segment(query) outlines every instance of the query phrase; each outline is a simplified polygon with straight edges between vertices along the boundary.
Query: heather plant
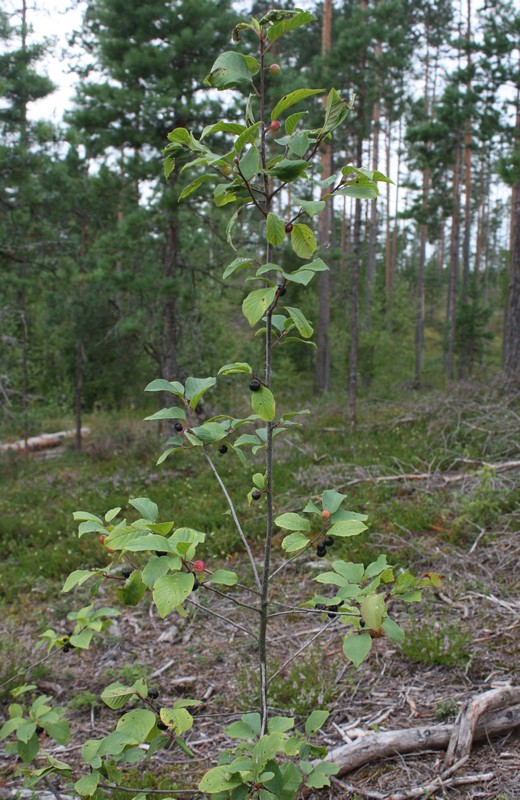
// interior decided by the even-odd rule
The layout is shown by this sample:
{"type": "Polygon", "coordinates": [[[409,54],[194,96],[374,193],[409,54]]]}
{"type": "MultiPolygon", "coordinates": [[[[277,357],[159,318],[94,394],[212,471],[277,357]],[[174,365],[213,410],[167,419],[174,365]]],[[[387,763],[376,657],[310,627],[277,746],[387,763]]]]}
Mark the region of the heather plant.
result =
{"type": "MultiPolygon", "coordinates": [[[[243,122],[216,121],[198,134],[179,126],[169,134],[165,155],[165,177],[190,178],[179,194],[180,201],[212,185],[214,205],[231,210],[226,240],[234,250],[233,231],[247,213],[255,214],[263,231],[262,240],[234,258],[224,270],[224,281],[245,275],[242,311],[249,325],[264,342],[264,363],[229,362],[219,367],[216,375],[178,380],[175,374],[152,381],[145,390],[165,395],[165,407],[146,419],[168,421],[171,434],[157,463],[161,464],[191,449],[206,463],[224,498],[242,544],[247,565],[234,571],[204,563],[199,551],[208,534],[198,529],[195,509],[193,527],[176,527],[173,520],[162,520],[154,500],[143,497],[128,500],[139,518],[130,523],[116,507],[101,515],[78,510],[79,536],[97,536],[112,558],[108,567],[76,570],[65,580],[64,593],[89,582],[92,603],[69,615],[72,630],[63,635],[49,628],[42,636],[50,651],[75,648],[79,652],[90,647],[93,638],[108,630],[116,609],[97,606],[100,586],[111,579],[117,581],[117,596],[122,606],[135,606],[148,594],[162,619],[174,614],[187,617],[192,592],[208,593],[202,611],[213,612],[217,586],[250,617],[246,627],[228,617],[228,624],[246,630],[255,641],[257,708],[223,729],[234,745],[220,754],[219,761],[198,782],[199,793],[234,800],[290,800],[304,787],[327,787],[336,768],[313,738],[327,720],[328,710],[313,708],[300,729],[292,717],[271,714],[268,688],[323,632],[333,630],[341,639],[344,657],[357,668],[369,655],[374,639],[402,642],[405,634],[390,612],[396,601],[418,602],[422,589],[440,581],[434,573],[417,578],[405,570],[395,571],[383,553],[368,565],[330,557],[336,543],[365,531],[367,516],[345,508],[346,496],[332,488],[322,490],[319,500],[310,498],[299,512],[274,513],[273,444],[300,422],[306,409],[278,412],[279,401],[272,384],[274,358],[280,347],[291,347],[291,342],[312,342],[313,325],[291,299],[295,288],[307,287],[320,272],[330,269],[318,252],[313,222],[337,196],[372,201],[378,194],[378,183],[389,181],[382,173],[346,163],[330,177],[320,181],[312,160],[347,118],[352,104],[334,89],[300,88],[283,96],[268,110],[265,85],[283,69],[271,59],[273,44],[313,18],[305,11],[271,11],[261,19],[238,23],[232,33],[236,45],[245,34],[258,44],[256,56],[231,49],[218,56],[205,82],[214,91],[246,90],[243,122]],[[261,558],[256,557],[231,488],[227,486],[216,464],[215,453],[237,458],[252,473],[248,501],[262,506],[266,525],[261,558]],[[299,613],[320,622],[321,630],[280,664],[269,652],[269,630],[279,613],[299,613]],[[311,556],[326,564],[316,577],[317,590],[296,605],[278,600],[277,583],[289,565],[311,556]],[[206,420],[199,415],[200,401],[220,380],[236,380],[250,394],[251,414],[238,418],[229,410],[206,420]],[[305,128],[305,102],[316,104],[323,100],[320,127],[305,128]],[[284,248],[290,248],[301,265],[289,270],[285,267],[284,248]],[[250,457],[263,454],[263,469],[248,467],[250,457]],[[273,544],[277,529],[284,533],[280,547],[273,544]]],[[[63,744],[70,734],[61,709],[52,709],[44,697],[26,708],[15,701],[0,734],[23,762],[35,764],[27,773],[30,786],[53,773],[72,783],[77,794],[99,800],[108,788],[122,786],[127,769],[166,747],[176,746],[191,755],[185,736],[196,722],[197,699],[181,698],[166,708],[144,676],[130,682],[114,681],[100,695],[110,709],[123,711],[111,733],[83,742],[81,775],[40,746],[40,728],[63,744]]],[[[34,686],[16,689],[33,694],[34,686]]],[[[144,800],[145,790],[135,797],[144,800]]]]}

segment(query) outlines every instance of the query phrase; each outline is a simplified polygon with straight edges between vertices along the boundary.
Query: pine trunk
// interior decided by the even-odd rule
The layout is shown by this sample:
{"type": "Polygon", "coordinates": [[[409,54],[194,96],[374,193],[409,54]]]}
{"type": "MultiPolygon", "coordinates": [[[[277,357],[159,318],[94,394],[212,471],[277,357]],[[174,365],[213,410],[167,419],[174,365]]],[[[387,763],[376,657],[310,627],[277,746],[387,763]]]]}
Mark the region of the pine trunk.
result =
{"type": "Polygon", "coordinates": [[[457,291],[459,264],[460,224],[460,147],[457,143],[453,175],[452,200],[452,214],[450,248],[447,305],[447,343],[446,366],[447,376],[450,381],[454,379],[455,371],[456,325],[457,291]]]}
{"type": "MultiPolygon", "coordinates": [[[[464,154],[465,195],[464,214],[464,231],[462,247],[462,271],[461,302],[463,307],[467,307],[469,298],[470,251],[471,231],[471,172],[472,121],[469,113],[465,121],[464,154]]],[[[471,37],[471,0],[467,0],[467,68],[466,99],[468,99],[471,92],[471,51],[469,45],[471,37]]],[[[458,380],[463,380],[471,366],[470,350],[463,341],[460,348],[458,370],[458,380]]]]}
{"type": "MultiPolygon", "coordinates": [[[[516,380],[520,379],[520,176],[518,176],[512,188],[511,213],[511,231],[510,242],[511,250],[508,300],[504,333],[503,362],[503,372],[507,378],[516,380]]],[[[515,136],[516,147],[520,146],[520,94],[517,98],[517,106],[515,136]]]]}

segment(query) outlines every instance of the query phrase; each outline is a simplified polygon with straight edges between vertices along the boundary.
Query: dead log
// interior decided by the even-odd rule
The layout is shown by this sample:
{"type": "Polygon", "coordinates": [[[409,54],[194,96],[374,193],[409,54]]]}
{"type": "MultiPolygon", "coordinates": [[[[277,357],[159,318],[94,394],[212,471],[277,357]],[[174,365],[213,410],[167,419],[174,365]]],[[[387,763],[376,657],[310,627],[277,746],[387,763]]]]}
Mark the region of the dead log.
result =
{"type": "Polygon", "coordinates": [[[451,735],[445,759],[445,768],[450,767],[456,762],[469,756],[476,729],[480,718],[488,712],[507,707],[520,703],[520,687],[504,686],[487,692],[466,702],[458,716],[451,735]]]}
{"type": "MultiPolygon", "coordinates": [[[[64,440],[73,438],[77,435],[75,430],[61,431],[53,433],[43,433],[34,437],[30,437],[26,440],[24,439],[13,442],[0,445],[0,452],[15,452],[36,451],[60,446],[64,440]]],[[[81,436],[84,437],[90,435],[90,429],[87,427],[81,427],[81,436]]]]}
{"type": "Polygon", "coordinates": [[[400,473],[393,475],[372,476],[368,474],[358,478],[353,478],[335,487],[337,491],[355,485],[366,482],[372,482],[376,483],[383,482],[416,481],[438,481],[446,485],[463,481],[469,477],[477,475],[483,471],[492,470],[498,473],[520,468],[520,461],[516,460],[512,461],[492,463],[483,461],[478,462],[482,467],[471,473],[449,472],[444,473],[438,472],[416,473],[400,473]]]}
{"type": "MultiPolygon", "coordinates": [[[[330,751],[325,759],[339,765],[338,777],[365,765],[394,755],[429,750],[442,750],[448,746],[456,725],[435,726],[405,729],[369,734],[350,744],[340,746],[330,751]]],[[[497,711],[489,711],[481,716],[472,733],[471,743],[507,732],[520,725],[520,703],[497,711]]]]}

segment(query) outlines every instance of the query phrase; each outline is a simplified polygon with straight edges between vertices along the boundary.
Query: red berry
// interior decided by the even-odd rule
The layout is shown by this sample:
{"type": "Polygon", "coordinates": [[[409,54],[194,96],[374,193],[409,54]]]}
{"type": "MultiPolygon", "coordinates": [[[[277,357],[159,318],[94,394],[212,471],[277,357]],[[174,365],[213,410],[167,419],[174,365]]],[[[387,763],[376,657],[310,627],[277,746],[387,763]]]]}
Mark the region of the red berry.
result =
{"type": "Polygon", "coordinates": [[[329,519],[331,515],[329,510],[324,509],[322,512],[322,518],[325,519],[329,519]]]}
{"type": "Polygon", "coordinates": [[[290,233],[291,233],[293,229],[293,225],[290,223],[286,223],[285,228],[285,232],[289,234],[290,233]]]}
{"type": "Polygon", "coordinates": [[[198,560],[193,562],[193,567],[196,571],[201,572],[205,569],[205,562],[201,560],[198,560]]]}
{"type": "Polygon", "coordinates": [[[277,63],[270,65],[269,69],[269,73],[274,76],[278,76],[281,72],[281,68],[277,63]]]}
{"type": "Polygon", "coordinates": [[[280,129],[280,122],[277,120],[273,120],[270,124],[267,131],[276,132],[280,129]]]}

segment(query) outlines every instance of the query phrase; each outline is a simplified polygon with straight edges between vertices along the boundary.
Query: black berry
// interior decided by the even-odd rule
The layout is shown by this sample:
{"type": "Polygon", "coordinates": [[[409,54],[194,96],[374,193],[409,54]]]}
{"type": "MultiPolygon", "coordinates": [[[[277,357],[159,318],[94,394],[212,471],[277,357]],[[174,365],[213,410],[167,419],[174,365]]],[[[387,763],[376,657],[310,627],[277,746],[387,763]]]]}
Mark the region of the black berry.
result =
{"type": "Polygon", "coordinates": [[[167,730],[167,725],[161,720],[160,719],[157,723],[157,728],[162,731],[167,730]]]}
{"type": "Polygon", "coordinates": [[[228,449],[228,445],[224,444],[219,447],[219,451],[222,455],[223,454],[227,453],[228,449]]]}
{"type": "Polygon", "coordinates": [[[261,382],[257,379],[252,379],[249,384],[249,389],[253,392],[259,391],[261,387],[261,382]]]}
{"type": "Polygon", "coordinates": [[[258,490],[253,490],[251,496],[253,500],[259,500],[261,497],[261,492],[258,490]]]}
{"type": "Polygon", "coordinates": [[[148,692],[148,697],[152,699],[156,699],[159,697],[159,693],[158,689],[154,688],[150,688],[148,692]]]}
{"type": "Polygon", "coordinates": [[[333,537],[329,535],[330,536],[325,537],[324,542],[323,542],[326,547],[331,547],[334,543],[334,539],[333,537]]]}
{"type": "Polygon", "coordinates": [[[174,425],[174,429],[178,432],[180,432],[183,430],[183,426],[180,422],[176,422],[174,425]]]}
{"type": "Polygon", "coordinates": [[[35,733],[38,735],[40,735],[45,732],[44,731],[43,727],[42,727],[38,725],[36,728],[35,733]]]}
{"type": "Polygon", "coordinates": [[[315,609],[318,610],[322,611],[326,610],[327,606],[325,604],[321,603],[317,603],[315,606],[315,609]]]}
{"type": "Polygon", "coordinates": [[[73,646],[68,642],[63,645],[62,650],[65,654],[66,653],[73,649],[73,646]]]}
{"type": "Polygon", "coordinates": [[[168,552],[164,551],[155,551],[155,554],[160,557],[168,556],[169,554],[168,552]]]}
{"type": "Polygon", "coordinates": [[[316,551],[317,556],[320,557],[324,557],[326,554],[326,548],[325,544],[320,542],[317,546],[316,551]]]}
{"type": "Polygon", "coordinates": [[[367,625],[366,624],[364,620],[362,618],[360,621],[360,627],[363,628],[367,625]]]}
{"type": "Polygon", "coordinates": [[[329,618],[333,618],[335,617],[338,610],[338,605],[332,605],[328,607],[328,616],[329,618]]]}
{"type": "Polygon", "coordinates": [[[129,578],[133,571],[132,568],[127,567],[122,570],[121,574],[124,579],[129,578]]]}
{"type": "Polygon", "coordinates": [[[287,290],[286,286],[283,284],[278,284],[277,287],[279,296],[282,296],[286,294],[287,290]]]}
{"type": "Polygon", "coordinates": [[[200,586],[200,584],[196,577],[195,576],[192,590],[193,591],[197,591],[200,586]]]}

